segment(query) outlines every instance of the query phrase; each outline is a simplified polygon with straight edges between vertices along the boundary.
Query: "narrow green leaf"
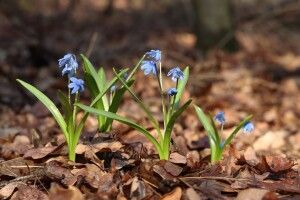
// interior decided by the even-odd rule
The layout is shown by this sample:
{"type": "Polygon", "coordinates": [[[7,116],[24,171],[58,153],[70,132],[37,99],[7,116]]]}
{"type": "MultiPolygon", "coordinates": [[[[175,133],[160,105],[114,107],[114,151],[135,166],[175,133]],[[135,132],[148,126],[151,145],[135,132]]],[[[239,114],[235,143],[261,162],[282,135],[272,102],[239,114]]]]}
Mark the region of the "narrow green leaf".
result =
{"type": "MultiPolygon", "coordinates": [[[[101,93],[97,95],[90,105],[90,107],[93,107],[103,96],[104,95],[110,90],[111,86],[115,84],[117,82],[118,78],[116,77],[114,77],[106,86],[104,90],[101,93]]],[[[85,112],[82,119],[80,121],[76,129],[74,139],[75,137],[75,141],[78,141],[82,130],[84,126],[84,124],[88,116],[88,112],[85,112]]],[[[120,74],[117,75],[121,76],[129,70],[127,69],[125,69],[118,73],[120,74]]]]}
{"type": "Polygon", "coordinates": [[[245,124],[251,120],[252,116],[253,115],[251,115],[247,117],[241,122],[239,124],[230,135],[225,141],[223,145],[222,146],[223,150],[226,146],[226,145],[230,144],[232,140],[238,132],[245,124]]]}
{"type": "MultiPolygon", "coordinates": [[[[98,94],[93,101],[90,106],[94,106],[103,96],[104,95],[108,92],[113,85],[118,81],[118,77],[114,77],[106,86],[105,89],[98,94]]],[[[123,70],[116,75],[121,76],[129,70],[127,69],[125,69],[123,70]]]]}
{"type": "Polygon", "coordinates": [[[203,126],[207,133],[209,137],[213,137],[215,141],[217,141],[217,137],[215,136],[219,133],[216,133],[214,127],[213,129],[213,125],[210,122],[209,118],[206,115],[201,108],[195,105],[195,110],[198,117],[203,126]]]}
{"type": "Polygon", "coordinates": [[[100,91],[104,90],[105,86],[106,86],[107,82],[105,71],[103,67],[100,67],[98,71],[98,78],[99,76],[100,83],[99,87],[100,91]]]}
{"type": "MultiPolygon", "coordinates": [[[[125,87],[123,87],[121,88],[116,90],[116,91],[113,97],[112,102],[109,108],[109,112],[116,113],[119,107],[124,95],[127,90],[125,87]]],[[[103,128],[106,132],[110,128],[113,121],[114,120],[110,118],[108,119],[107,119],[105,124],[103,128]]],[[[133,85],[134,81],[135,80],[131,80],[127,83],[130,88],[133,85]]]]}
{"type": "MultiPolygon", "coordinates": [[[[67,124],[67,130],[69,134],[69,136],[74,133],[74,127],[73,113],[71,105],[70,105],[68,97],[62,92],[59,89],[58,94],[58,96],[64,110],[65,120],[65,121],[67,124]]],[[[70,137],[69,140],[70,142],[70,137]]]]}
{"type": "Polygon", "coordinates": [[[67,141],[67,143],[69,143],[68,138],[67,126],[65,122],[63,117],[55,105],[49,98],[36,88],[30,84],[27,83],[19,79],[16,80],[25,88],[29,91],[40,101],[44,104],[51,113],[57,122],[61,129],[67,141]]]}
{"type": "Polygon", "coordinates": [[[176,95],[174,108],[176,111],[180,105],[180,101],[181,99],[186,85],[189,77],[189,67],[186,67],[183,72],[184,74],[184,79],[179,81],[178,84],[177,93],[176,95]]]}
{"type": "Polygon", "coordinates": [[[162,138],[162,136],[159,125],[157,121],[158,120],[155,120],[150,111],[145,105],[135,94],[130,88],[124,80],[117,74],[115,70],[114,71],[114,72],[116,76],[118,79],[122,84],[129,92],[138,104],[144,111],[153,125],[154,127],[158,132],[160,138],[162,138]]]}
{"type": "Polygon", "coordinates": [[[141,63],[144,59],[145,58],[145,54],[144,54],[137,64],[135,66],[129,75],[126,80],[127,80],[127,81],[131,79],[137,70],[141,63]]]}
{"type": "Polygon", "coordinates": [[[175,112],[173,114],[170,118],[170,119],[167,124],[166,127],[164,134],[163,149],[163,150],[165,154],[169,154],[169,148],[171,137],[172,130],[174,126],[176,119],[181,115],[183,111],[187,109],[187,108],[190,104],[192,101],[192,99],[190,99],[181,107],[175,112]]]}
{"type": "MultiPolygon", "coordinates": [[[[98,74],[96,70],[90,61],[82,54],[81,55],[83,61],[84,79],[85,77],[86,84],[90,91],[93,98],[102,91],[101,88],[103,88],[101,77],[98,74]]],[[[104,94],[101,100],[99,100],[94,106],[95,108],[103,110],[108,109],[107,97],[106,99],[104,94]]],[[[99,116],[98,119],[99,127],[101,127],[105,122],[106,118],[102,116],[99,116]]]]}
{"type": "Polygon", "coordinates": [[[158,152],[161,152],[161,148],[159,144],[155,138],[145,129],[137,124],[128,119],[124,117],[122,117],[113,113],[101,110],[98,110],[94,108],[86,106],[82,104],[77,104],[77,106],[86,111],[97,115],[102,115],[106,117],[110,118],[125,124],[135,129],[145,135],[150,142],[154,145],[158,152]]]}

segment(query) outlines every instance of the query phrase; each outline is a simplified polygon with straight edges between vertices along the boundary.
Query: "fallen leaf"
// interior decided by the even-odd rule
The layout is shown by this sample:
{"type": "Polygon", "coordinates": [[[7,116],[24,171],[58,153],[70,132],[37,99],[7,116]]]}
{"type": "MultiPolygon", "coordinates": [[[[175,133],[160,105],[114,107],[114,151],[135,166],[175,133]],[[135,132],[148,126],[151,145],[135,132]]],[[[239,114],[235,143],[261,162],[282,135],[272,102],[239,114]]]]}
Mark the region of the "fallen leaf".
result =
{"type": "Polygon", "coordinates": [[[169,161],[176,164],[186,164],[187,160],[186,157],[176,152],[170,154],[170,158],[169,161]]]}
{"type": "Polygon", "coordinates": [[[124,146],[118,141],[113,141],[111,142],[104,142],[93,144],[86,145],[84,144],[78,144],[76,147],[76,154],[82,154],[86,152],[87,151],[91,151],[95,153],[97,153],[105,149],[109,149],[111,152],[115,152],[121,149],[124,146]]]}
{"type": "Polygon", "coordinates": [[[239,192],[237,197],[236,200],[262,200],[265,194],[266,194],[270,191],[264,189],[250,188],[249,189],[243,190],[239,192]]]}
{"type": "Polygon", "coordinates": [[[291,160],[287,158],[280,156],[265,156],[266,161],[268,165],[273,172],[277,172],[284,171],[290,169],[294,166],[294,162],[291,160]]]}
{"type": "Polygon", "coordinates": [[[6,199],[10,197],[13,193],[16,188],[21,184],[25,184],[21,182],[11,182],[13,183],[9,183],[2,188],[1,187],[0,194],[0,198],[2,199],[6,199]]]}
{"type": "Polygon", "coordinates": [[[163,167],[158,165],[154,165],[153,167],[153,171],[163,178],[163,179],[168,180],[173,180],[175,177],[168,173],[163,167]]]}
{"type": "Polygon", "coordinates": [[[132,180],[130,192],[130,199],[135,200],[137,200],[142,199],[146,197],[146,188],[144,182],[139,180],[138,177],[134,177],[132,180]]]}
{"type": "Polygon", "coordinates": [[[280,131],[275,131],[277,132],[270,131],[266,133],[260,137],[254,142],[253,147],[256,152],[259,151],[265,150],[276,149],[283,147],[286,143],[286,139],[285,139],[288,134],[286,131],[282,130],[280,131]],[[277,139],[274,139],[275,138],[277,139]]]}
{"type": "Polygon", "coordinates": [[[164,169],[169,173],[174,176],[179,176],[183,170],[183,168],[168,161],[166,161],[164,165],[164,169]]]}
{"type": "Polygon", "coordinates": [[[77,178],[71,172],[71,170],[63,166],[63,165],[64,164],[54,160],[53,161],[47,162],[45,168],[45,172],[47,177],[54,180],[59,181],[64,184],[67,185],[72,185],[76,182],[77,178]]]}
{"type": "Polygon", "coordinates": [[[15,193],[11,199],[12,200],[29,200],[27,199],[34,200],[49,200],[48,196],[43,192],[39,190],[38,189],[31,186],[23,185],[25,184],[20,184],[18,187],[18,191],[15,193]]]}
{"type": "Polygon", "coordinates": [[[180,200],[182,195],[182,189],[180,187],[176,187],[176,188],[171,191],[171,192],[164,195],[161,199],[162,200],[180,200]]]}
{"type": "Polygon", "coordinates": [[[193,188],[189,188],[185,191],[187,199],[190,200],[201,200],[202,199],[198,194],[193,188]]]}
{"type": "Polygon", "coordinates": [[[259,164],[260,161],[255,152],[253,148],[252,147],[248,147],[244,153],[244,157],[248,165],[249,164],[251,166],[257,166],[255,165],[259,164]]]}
{"type": "Polygon", "coordinates": [[[84,196],[79,189],[73,186],[69,186],[67,189],[63,188],[57,184],[56,183],[52,183],[49,192],[49,199],[52,200],[83,200],[85,199],[84,196]]]}
{"type": "Polygon", "coordinates": [[[99,185],[97,193],[97,196],[102,199],[105,200],[115,199],[118,193],[118,189],[116,184],[114,182],[114,177],[112,173],[108,173],[103,175],[102,175],[99,180],[99,185]]]}
{"type": "Polygon", "coordinates": [[[30,149],[25,153],[23,157],[25,158],[40,159],[45,157],[53,153],[58,150],[64,146],[65,142],[61,142],[58,146],[47,146],[39,148],[34,148],[30,149]]]}

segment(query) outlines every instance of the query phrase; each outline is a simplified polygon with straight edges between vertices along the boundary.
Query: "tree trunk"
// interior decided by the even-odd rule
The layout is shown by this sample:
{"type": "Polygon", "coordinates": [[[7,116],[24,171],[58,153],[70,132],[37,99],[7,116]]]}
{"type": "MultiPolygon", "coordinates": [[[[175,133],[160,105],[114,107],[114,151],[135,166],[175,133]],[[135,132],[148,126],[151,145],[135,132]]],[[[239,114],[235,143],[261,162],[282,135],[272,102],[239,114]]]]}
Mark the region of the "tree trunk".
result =
{"type": "Polygon", "coordinates": [[[229,36],[230,40],[225,41],[226,45],[227,43],[226,47],[232,47],[233,44],[231,40],[233,39],[232,35],[233,27],[232,18],[232,14],[229,0],[193,0],[195,15],[195,29],[197,37],[197,43],[200,48],[205,51],[214,46],[219,45],[223,46],[222,44],[225,39],[229,36]]]}

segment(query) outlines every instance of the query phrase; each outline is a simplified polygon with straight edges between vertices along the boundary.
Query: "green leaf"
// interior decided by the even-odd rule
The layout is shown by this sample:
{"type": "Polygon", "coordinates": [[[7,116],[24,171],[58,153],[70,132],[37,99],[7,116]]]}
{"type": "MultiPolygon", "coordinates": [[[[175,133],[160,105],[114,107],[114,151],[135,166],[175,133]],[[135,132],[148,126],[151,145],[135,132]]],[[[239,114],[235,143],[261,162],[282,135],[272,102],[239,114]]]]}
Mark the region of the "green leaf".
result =
{"type": "Polygon", "coordinates": [[[135,129],[145,135],[149,141],[153,144],[159,153],[160,155],[161,151],[161,148],[159,144],[155,138],[145,129],[137,124],[128,119],[124,117],[122,117],[113,113],[101,110],[98,110],[94,108],[80,104],[76,104],[77,106],[86,111],[97,115],[102,115],[125,124],[135,129]]]}
{"type": "Polygon", "coordinates": [[[100,81],[100,85],[98,86],[100,90],[100,91],[104,90],[105,86],[106,86],[107,82],[105,71],[103,67],[100,67],[98,71],[98,76],[100,81]]]}
{"type": "MultiPolygon", "coordinates": [[[[62,92],[59,89],[58,94],[58,96],[64,110],[65,118],[65,120],[67,124],[67,130],[69,134],[70,132],[69,136],[74,133],[74,130],[75,126],[73,122],[74,122],[73,117],[73,113],[71,105],[70,105],[68,97],[62,92]]],[[[70,142],[70,137],[69,140],[70,142]]]]}
{"type": "Polygon", "coordinates": [[[163,150],[165,155],[168,154],[169,156],[169,148],[171,137],[172,130],[174,126],[176,119],[181,115],[183,111],[187,109],[187,108],[190,104],[192,101],[192,99],[190,99],[181,107],[175,112],[173,114],[170,118],[170,119],[167,124],[166,127],[164,135],[163,150]]]}
{"type": "MultiPolygon", "coordinates": [[[[109,112],[116,113],[119,107],[124,95],[127,90],[125,87],[123,87],[121,88],[116,90],[116,91],[113,97],[112,102],[109,108],[109,112]]],[[[111,118],[109,119],[107,119],[105,124],[103,128],[106,132],[110,128],[113,121],[111,118]]],[[[131,80],[127,83],[130,88],[133,85],[134,81],[135,80],[131,80]]]]}
{"type": "Polygon", "coordinates": [[[195,110],[198,117],[203,126],[207,133],[210,138],[211,136],[214,140],[215,141],[219,143],[219,136],[217,132],[215,132],[215,130],[213,126],[210,121],[209,117],[206,116],[206,115],[201,108],[195,105],[195,110]]]}
{"type": "Polygon", "coordinates": [[[44,104],[51,113],[57,122],[61,129],[67,141],[67,143],[69,143],[68,138],[67,126],[65,122],[63,117],[55,105],[49,98],[36,88],[30,84],[27,83],[19,79],[16,80],[25,88],[29,91],[40,101],[44,104]]]}
{"type": "MultiPolygon", "coordinates": [[[[97,94],[98,94],[102,91],[101,88],[103,88],[101,77],[98,74],[96,70],[90,61],[82,54],[81,55],[83,62],[84,78],[86,82],[86,84],[90,91],[93,98],[95,98],[97,94]]],[[[106,99],[104,94],[102,98],[102,99],[97,102],[94,106],[95,108],[103,110],[108,109],[107,97],[106,99]]],[[[98,122],[100,128],[103,124],[104,125],[106,118],[102,116],[99,116],[98,118],[98,122]]]]}
{"type": "Polygon", "coordinates": [[[131,79],[137,70],[141,63],[144,59],[145,58],[145,54],[144,54],[137,64],[135,66],[129,75],[126,80],[127,80],[127,81],[131,79]]]}
{"type": "MultiPolygon", "coordinates": [[[[104,95],[108,92],[113,85],[118,81],[118,77],[114,77],[106,86],[104,90],[99,93],[92,102],[90,106],[94,106],[103,96],[104,95]]],[[[119,76],[121,76],[129,70],[127,69],[123,69],[125,70],[120,70],[122,71],[117,74],[119,76]]]]}
{"type": "Polygon", "coordinates": [[[234,130],[228,138],[227,138],[222,146],[223,150],[229,143],[231,143],[232,140],[238,132],[245,124],[251,120],[252,116],[253,115],[251,115],[247,117],[241,122],[239,124],[234,130]]]}
{"type": "Polygon", "coordinates": [[[177,93],[176,95],[174,109],[177,110],[180,105],[180,101],[181,99],[186,85],[189,77],[189,67],[186,67],[183,72],[184,74],[184,78],[183,80],[179,80],[177,89],[177,93]]]}
{"type": "Polygon", "coordinates": [[[157,121],[152,115],[150,111],[145,105],[134,93],[123,79],[117,74],[115,70],[114,71],[114,72],[116,76],[123,85],[129,92],[138,104],[144,111],[153,125],[154,127],[158,132],[160,138],[162,138],[162,136],[159,125],[157,121]]]}

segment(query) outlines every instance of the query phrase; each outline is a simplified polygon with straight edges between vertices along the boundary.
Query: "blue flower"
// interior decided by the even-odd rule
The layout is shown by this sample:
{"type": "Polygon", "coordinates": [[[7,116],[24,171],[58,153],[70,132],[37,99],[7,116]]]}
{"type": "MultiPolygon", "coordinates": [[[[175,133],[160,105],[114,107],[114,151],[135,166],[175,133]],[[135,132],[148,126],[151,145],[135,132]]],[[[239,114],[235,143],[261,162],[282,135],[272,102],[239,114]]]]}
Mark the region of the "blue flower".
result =
{"type": "Polygon", "coordinates": [[[167,76],[171,76],[172,79],[175,83],[178,79],[182,80],[184,78],[184,74],[180,69],[179,67],[176,67],[172,69],[168,72],[167,76]]]}
{"type": "Polygon", "coordinates": [[[160,62],[161,60],[161,51],[159,50],[152,50],[146,53],[146,54],[148,57],[152,59],[156,62],[160,62]]]}
{"type": "Polygon", "coordinates": [[[153,73],[155,76],[157,73],[156,63],[153,61],[143,61],[141,64],[141,70],[143,70],[145,75],[147,75],[153,73]]]}
{"type": "Polygon", "coordinates": [[[58,60],[58,63],[59,67],[62,71],[62,75],[68,74],[69,77],[75,76],[74,75],[78,67],[78,62],[77,64],[76,56],[74,54],[68,53],[62,58],[58,60]]]}
{"type": "Polygon", "coordinates": [[[82,92],[84,91],[84,81],[82,79],[78,79],[74,77],[71,77],[70,79],[71,83],[67,86],[71,89],[72,89],[71,93],[73,94],[79,92],[77,91],[82,92]]]}
{"type": "Polygon", "coordinates": [[[224,125],[226,120],[225,119],[225,113],[222,111],[218,112],[214,117],[214,121],[215,119],[219,124],[224,125]]]}
{"type": "Polygon", "coordinates": [[[253,123],[249,121],[249,122],[246,123],[243,128],[243,132],[246,134],[247,134],[251,133],[254,129],[254,127],[253,123]]]}
{"type": "Polygon", "coordinates": [[[177,93],[177,89],[175,88],[170,88],[169,90],[168,88],[167,94],[170,96],[175,96],[177,93]]]}
{"type": "Polygon", "coordinates": [[[111,86],[110,90],[111,92],[115,92],[116,90],[116,86],[114,85],[112,86],[111,86]]]}

